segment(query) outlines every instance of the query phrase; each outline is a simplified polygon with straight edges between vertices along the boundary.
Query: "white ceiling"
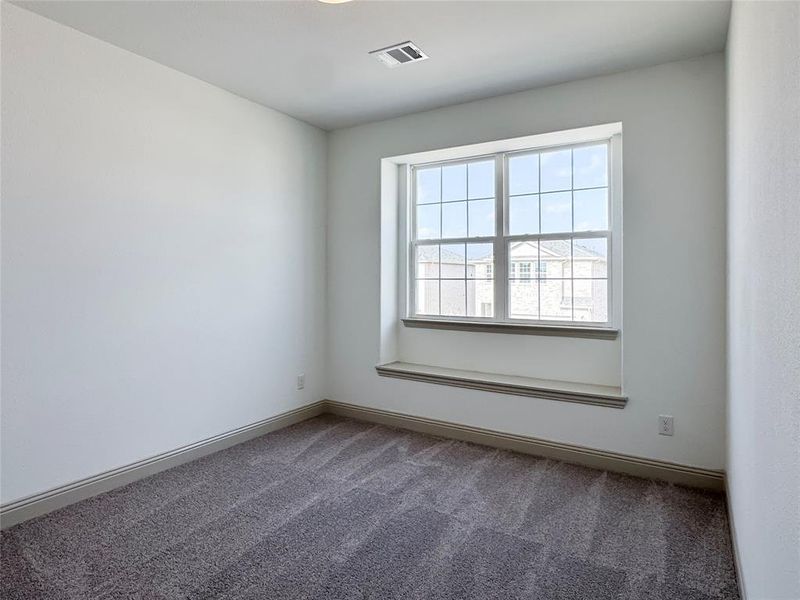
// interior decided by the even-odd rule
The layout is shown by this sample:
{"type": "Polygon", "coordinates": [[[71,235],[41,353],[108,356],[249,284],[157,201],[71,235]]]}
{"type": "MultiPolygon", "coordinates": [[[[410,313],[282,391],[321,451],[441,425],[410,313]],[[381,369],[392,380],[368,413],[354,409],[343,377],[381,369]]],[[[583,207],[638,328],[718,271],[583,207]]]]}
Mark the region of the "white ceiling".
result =
{"type": "Polygon", "coordinates": [[[464,1],[454,0],[424,1],[357,0],[334,6],[311,0],[232,2],[137,1],[35,1],[15,2],[22,7],[328,130],[476,99],[720,51],[725,44],[730,5],[728,1],[464,1]],[[405,40],[414,40],[431,59],[389,70],[366,53],[405,40]]]}

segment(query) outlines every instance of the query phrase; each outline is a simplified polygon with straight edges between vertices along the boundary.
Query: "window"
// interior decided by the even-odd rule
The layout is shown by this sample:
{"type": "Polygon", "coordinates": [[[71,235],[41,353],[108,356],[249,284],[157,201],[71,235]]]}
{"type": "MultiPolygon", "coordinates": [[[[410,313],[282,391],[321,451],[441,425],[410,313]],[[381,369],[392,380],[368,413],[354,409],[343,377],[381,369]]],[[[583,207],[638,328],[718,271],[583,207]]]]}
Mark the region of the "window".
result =
{"type": "Polygon", "coordinates": [[[612,228],[610,139],[585,143],[498,153],[467,159],[412,165],[409,205],[409,316],[437,320],[468,320],[538,324],[579,323],[592,326],[608,326],[611,321],[611,254],[612,228]]]}
{"type": "Polygon", "coordinates": [[[531,263],[529,262],[512,261],[510,267],[510,279],[521,284],[530,283],[531,281],[531,263]]]}
{"type": "Polygon", "coordinates": [[[530,281],[531,275],[531,262],[522,262],[518,263],[519,271],[517,277],[527,283],[529,279],[530,281]]]}

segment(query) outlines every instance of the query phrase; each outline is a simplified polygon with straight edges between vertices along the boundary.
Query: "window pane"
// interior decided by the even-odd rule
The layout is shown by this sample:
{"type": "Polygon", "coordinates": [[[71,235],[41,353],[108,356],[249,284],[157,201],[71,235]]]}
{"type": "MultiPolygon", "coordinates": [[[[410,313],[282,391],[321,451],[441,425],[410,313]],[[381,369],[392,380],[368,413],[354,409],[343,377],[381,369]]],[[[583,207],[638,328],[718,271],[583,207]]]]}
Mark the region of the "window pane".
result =
{"type": "Polygon", "coordinates": [[[468,202],[468,235],[471,237],[484,236],[495,236],[495,204],[493,199],[487,200],[477,200],[468,202]]]}
{"type": "Polygon", "coordinates": [[[445,202],[459,200],[465,200],[467,195],[467,167],[464,163],[460,165],[442,167],[442,201],[445,202]]]}
{"type": "Polygon", "coordinates": [[[572,151],[568,149],[559,151],[547,152],[541,153],[541,192],[565,190],[570,190],[572,186],[572,174],[571,155],[572,151]]]}
{"type": "Polygon", "coordinates": [[[549,233],[572,232],[572,196],[571,192],[541,194],[541,233],[549,233]]]}
{"type": "Polygon", "coordinates": [[[599,322],[603,323],[608,321],[607,290],[608,282],[604,279],[596,280],[573,280],[574,294],[574,320],[579,321],[599,322]]]}
{"type": "Polygon", "coordinates": [[[509,180],[509,195],[534,194],[539,192],[539,154],[529,154],[531,155],[514,156],[510,157],[508,162],[509,170],[508,176],[509,180]]]}
{"type": "Polygon", "coordinates": [[[467,237],[467,202],[455,202],[441,205],[442,213],[442,238],[467,237]]]}
{"type": "Polygon", "coordinates": [[[519,242],[513,242],[509,244],[508,254],[509,270],[509,278],[513,279],[518,277],[522,270],[521,264],[525,263],[532,265],[531,270],[532,277],[535,270],[535,265],[539,260],[539,242],[535,241],[521,241],[519,242]]]}
{"type": "Polygon", "coordinates": [[[416,314],[435,315],[439,315],[439,280],[417,280],[415,294],[416,314]]]}
{"type": "Polygon", "coordinates": [[[467,316],[474,317],[494,317],[494,281],[480,279],[478,280],[469,280],[466,282],[467,288],[467,316]]]}
{"type": "Polygon", "coordinates": [[[509,306],[509,318],[528,319],[539,319],[539,282],[535,280],[522,281],[511,279],[509,282],[508,294],[509,306]]]}
{"type": "Polygon", "coordinates": [[[571,242],[568,240],[544,240],[540,242],[540,261],[542,264],[540,268],[541,277],[549,279],[572,278],[571,251],[571,242]]]}
{"type": "Polygon", "coordinates": [[[465,278],[465,244],[447,244],[441,246],[440,273],[442,278],[465,278]]]}
{"type": "Polygon", "coordinates": [[[548,279],[546,280],[540,280],[540,299],[541,307],[540,314],[542,320],[571,320],[572,316],[572,280],[567,280],[548,279]]]}
{"type": "Polygon", "coordinates": [[[524,196],[509,197],[509,235],[532,234],[539,234],[539,195],[526,195],[524,196]]]}
{"type": "Polygon", "coordinates": [[[468,164],[468,195],[470,199],[479,198],[493,198],[495,195],[494,191],[495,187],[495,179],[494,160],[477,162],[468,164]]]}
{"type": "Polygon", "coordinates": [[[575,189],[582,188],[608,186],[607,145],[605,144],[599,145],[576,148],[573,151],[573,185],[575,189]]]}
{"type": "Polygon", "coordinates": [[[417,233],[416,234],[417,239],[435,239],[440,237],[441,230],[440,229],[440,205],[423,205],[417,207],[416,224],[417,233]]]}
{"type": "Polygon", "coordinates": [[[448,316],[466,316],[466,280],[441,280],[441,314],[448,316]]]}
{"type": "Polygon", "coordinates": [[[575,231],[602,231],[608,229],[608,211],[607,188],[599,189],[574,191],[574,215],[575,231]]]}
{"type": "Polygon", "coordinates": [[[417,204],[424,204],[440,202],[441,170],[438,166],[434,168],[420,169],[416,171],[417,185],[417,196],[416,200],[417,204]]]}
{"type": "Polygon", "coordinates": [[[417,279],[439,278],[439,245],[421,245],[416,247],[416,258],[415,275],[417,279]]]}
{"type": "Polygon", "coordinates": [[[573,239],[573,277],[578,278],[603,278],[607,277],[608,244],[606,238],[592,238],[588,239],[573,239]]]}
{"type": "Polygon", "coordinates": [[[493,244],[486,243],[480,244],[467,244],[467,270],[466,274],[467,278],[491,279],[493,271],[492,267],[494,258],[493,253],[493,244]]]}

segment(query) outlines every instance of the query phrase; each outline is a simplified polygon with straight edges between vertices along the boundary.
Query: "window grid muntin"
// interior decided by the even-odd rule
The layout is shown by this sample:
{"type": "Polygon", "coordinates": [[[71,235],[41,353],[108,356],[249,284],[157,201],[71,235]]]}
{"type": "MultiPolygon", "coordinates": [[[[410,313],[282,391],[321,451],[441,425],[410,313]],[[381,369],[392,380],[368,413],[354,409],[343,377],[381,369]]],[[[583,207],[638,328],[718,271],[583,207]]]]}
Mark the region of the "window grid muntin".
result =
{"type": "MultiPolygon", "coordinates": [[[[440,161],[412,166],[412,242],[410,255],[416,257],[416,248],[422,245],[453,245],[464,244],[465,271],[463,278],[443,277],[441,249],[439,253],[440,258],[438,283],[439,289],[438,297],[439,311],[437,316],[425,315],[440,319],[455,318],[444,314],[443,306],[442,281],[450,282],[461,281],[464,285],[464,298],[463,315],[455,315],[456,319],[476,319],[484,321],[497,321],[497,305],[496,298],[492,298],[493,317],[468,317],[470,311],[468,288],[470,281],[475,285],[481,281],[491,281],[494,289],[498,288],[494,278],[470,277],[467,266],[469,260],[467,244],[492,244],[492,256],[496,255],[497,213],[498,198],[495,184],[495,195],[470,198],[470,164],[484,162],[494,161],[494,180],[497,181],[497,161],[496,154],[490,154],[449,161],[440,161]],[[417,239],[416,216],[417,174],[420,170],[439,167],[439,206],[440,210],[439,225],[439,238],[417,239]],[[495,235],[470,237],[469,212],[471,202],[493,200],[495,207],[495,235]],[[443,205],[454,203],[464,202],[466,213],[466,236],[452,237],[444,237],[443,205]],[[465,184],[464,197],[451,200],[444,201],[444,179],[443,167],[460,166],[465,165],[465,184]]],[[[415,261],[411,266],[409,280],[413,282],[413,289],[416,293],[417,280],[416,273],[417,266],[415,261]]],[[[480,302],[476,299],[473,312],[480,314],[480,302]]],[[[417,301],[414,297],[412,305],[417,316],[417,301]]],[[[496,271],[495,263],[492,271],[496,271]]]]}
{"type": "MultiPolygon", "coordinates": [[[[610,326],[613,321],[612,281],[613,247],[614,186],[619,184],[611,179],[615,169],[612,154],[612,138],[604,138],[569,144],[561,144],[416,164],[411,166],[411,231],[410,256],[414,255],[416,245],[421,243],[446,244],[467,241],[474,243],[494,243],[494,257],[492,274],[501,276],[481,280],[492,281],[495,289],[494,317],[457,317],[457,320],[469,320],[537,325],[549,325],[580,324],[592,327],[610,326]],[[465,202],[469,214],[469,201],[494,199],[496,215],[495,220],[497,235],[474,238],[445,238],[416,240],[416,173],[423,168],[457,165],[489,160],[495,158],[495,197],[469,198],[469,167],[467,167],[467,191],[465,200],[441,201],[442,190],[440,181],[440,205],[452,202],[465,202]],[[548,320],[540,319],[518,319],[510,317],[509,298],[511,258],[507,255],[510,241],[526,239],[537,240],[560,239],[569,240],[571,277],[563,279],[546,277],[537,267],[542,262],[535,262],[530,281],[537,281],[538,303],[541,318],[541,281],[571,281],[571,319],[548,320]],[[519,193],[513,196],[535,195],[539,197],[538,208],[539,231],[542,223],[542,194],[569,192],[572,231],[532,234],[509,235],[509,162],[511,157],[538,154],[538,192],[519,193]],[[574,278],[574,242],[575,238],[606,238],[606,278],[574,278]],[[575,321],[574,282],[583,280],[606,281],[606,321],[575,321]],[[601,145],[605,146],[606,185],[575,188],[574,149],[601,145]],[[598,230],[575,231],[575,206],[574,191],[605,189],[605,213],[606,229],[598,230]],[[541,155],[548,152],[570,150],[570,189],[542,191],[541,170],[541,155]]],[[[415,264],[410,263],[409,279],[416,287],[415,264]]],[[[449,316],[425,316],[435,320],[452,320],[449,316]]],[[[417,316],[415,300],[412,298],[413,316],[417,316]]],[[[464,302],[468,314],[468,297],[464,302]]],[[[440,237],[442,232],[442,221],[440,216],[440,237]]],[[[480,303],[476,300],[476,314],[480,303]]]]}

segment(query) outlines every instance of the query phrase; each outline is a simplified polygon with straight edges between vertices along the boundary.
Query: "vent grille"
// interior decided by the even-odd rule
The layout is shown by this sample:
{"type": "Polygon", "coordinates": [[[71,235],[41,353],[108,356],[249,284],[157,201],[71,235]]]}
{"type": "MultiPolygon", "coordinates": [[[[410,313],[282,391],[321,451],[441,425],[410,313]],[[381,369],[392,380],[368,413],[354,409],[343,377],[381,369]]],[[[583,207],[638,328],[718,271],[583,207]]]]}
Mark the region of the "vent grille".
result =
{"type": "Polygon", "coordinates": [[[386,66],[392,68],[403,65],[422,61],[429,58],[420,48],[410,41],[393,45],[388,47],[373,51],[369,53],[386,66]]]}

